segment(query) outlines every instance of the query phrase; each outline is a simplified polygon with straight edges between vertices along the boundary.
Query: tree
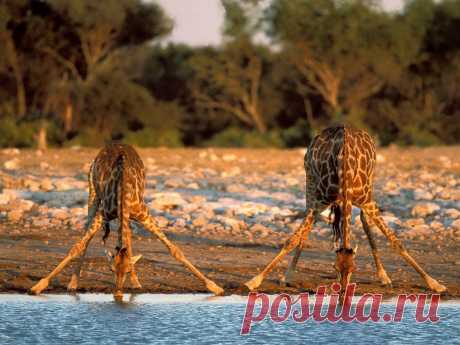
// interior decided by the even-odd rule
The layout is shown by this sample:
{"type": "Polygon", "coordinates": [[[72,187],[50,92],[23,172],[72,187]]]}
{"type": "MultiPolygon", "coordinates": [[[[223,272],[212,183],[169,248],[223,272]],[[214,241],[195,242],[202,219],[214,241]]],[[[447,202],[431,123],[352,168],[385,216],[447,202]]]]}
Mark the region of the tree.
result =
{"type": "Polygon", "coordinates": [[[374,8],[371,4],[365,1],[347,1],[325,0],[312,1],[302,0],[275,0],[267,10],[264,19],[267,24],[267,33],[286,50],[299,73],[299,90],[306,98],[308,93],[315,93],[320,95],[328,106],[330,114],[335,118],[343,120],[343,115],[349,114],[362,106],[364,101],[381,90],[386,80],[397,77],[401,67],[407,65],[414,50],[412,39],[404,26],[395,21],[387,14],[374,8]]]}
{"type": "Polygon", "coordinates": [[[4,73],[9,73],[10,69],[12,75],[13,75],[16,87],[16,115],[20,118],[24,116],[27,110],[26,97],[21,59],[20,52],[18,52],[14,38],[15,31],[25,19],[26,14],[25,13],[26,1],[2,1],[0,4],[0,44],[5,48],[0,50],[0,67],[4,73]]]}
{"type": "Polygon", "coordinates": [[[267,125],[260,111],[260,83],[262,75],[262,65],[261,58],[255,48],[248,41],[229,44],[215,55],[209,54],[195,55],[190,62],[194,72],[194,77],[190,89],[198,107],[207,110],[217,110],[230,114],[249,127],[254,127],[263,134],[267,131],[267,125]]]}

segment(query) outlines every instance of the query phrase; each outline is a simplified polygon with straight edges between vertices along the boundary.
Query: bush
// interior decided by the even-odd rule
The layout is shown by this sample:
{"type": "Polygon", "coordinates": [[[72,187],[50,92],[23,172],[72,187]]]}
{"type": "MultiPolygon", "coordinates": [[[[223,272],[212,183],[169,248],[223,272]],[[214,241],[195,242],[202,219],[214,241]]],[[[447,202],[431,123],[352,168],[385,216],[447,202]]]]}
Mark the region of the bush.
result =
{"type": "Polygon", "coordinates": [[[104,146],[105,142],[111,138],[105,135],[98,130],[93,128],[86,128],[79,132],[79,134],[69,141],[68,140],[65,144],[66,147],[76,146],[99,147],[104,146]]]}
{"type": "Polygon", "coordinates": [[[37,128],[34,124],[22,122],[23,123],[17,123],[15,119],[11,117],[7,117],[0,119],[0,147],[32,147],[35,143],[35,136],[37,132],[37,128]]]}
{"type": "Polygon", "coordinates": [[[306,147],[310,142],[312,138],[311,135],[311,130],[306,119],[300,118],[293,126],[283,130],[281,133],[281,137],[286,147],[306,147]]]}
{"type": "Polygon", "coordinates": [[[172,147],[179,147],[183,146],[181,135],[179,131],[175,129],[168,129],[160,130],[152,128],[145,128],[135,132],[128,132],[124,138],[124,142],[137,146],[142,147],[157,147],[161,146],[172,147]]]}
{"type": "Polygon", "coordinates": [[[252,148],[275,147],[279,148],[284,146],[278,131],[271,131],[264,134],[254,131],[248,131],[235,127],[231,127],[215,135],[209,140],[204,143],[204,146],[225,147],[247,147],[252,148]]]}

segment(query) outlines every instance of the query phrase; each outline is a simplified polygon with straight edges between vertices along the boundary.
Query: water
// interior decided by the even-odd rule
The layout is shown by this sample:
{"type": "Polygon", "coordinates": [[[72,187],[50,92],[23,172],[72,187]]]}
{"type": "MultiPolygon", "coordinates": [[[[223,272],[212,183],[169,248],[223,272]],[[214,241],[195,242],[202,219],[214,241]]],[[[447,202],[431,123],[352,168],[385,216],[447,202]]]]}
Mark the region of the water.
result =
{"type": "MultiPolygon", "coordinates": [[[[137,295],[128,302],[116,304],[110,295],[96,294],[86,294],[78,296],[56,295],[33,296],[15,295],[0,295],[0,345],[19,344],[153,344],[331,344],[337,343],[346,344],[460,344],[460,302],[441,303],[437,314],[442,318],[436,323],[416,323],[414,319],[414,307],[408,306],[403,321],[399,323],[327,323],[318,323],[311,321],[301,324],[290,321],[280,324],[267,320],[253,326],[250,334],[246,336],[239,335],[246,305],[245,297],[235,296],[213,298],[206,295],[137,295]]],[[[388,303],[381,306],[381,311],[394,311],[394,304],[388,303]]]]}

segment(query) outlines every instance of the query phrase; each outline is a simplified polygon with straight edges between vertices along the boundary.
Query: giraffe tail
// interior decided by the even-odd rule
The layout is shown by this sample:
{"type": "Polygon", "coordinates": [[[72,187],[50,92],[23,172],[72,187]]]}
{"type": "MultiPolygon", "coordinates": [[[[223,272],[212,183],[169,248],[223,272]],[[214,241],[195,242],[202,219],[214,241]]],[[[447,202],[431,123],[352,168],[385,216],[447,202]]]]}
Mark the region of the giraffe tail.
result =
{"type": "MultiPolygon", "coordinates": [[[[127,209],[126,204],[126,175],[124,171],[126,155],[122,151],[117,158],[115,165],[115,169],[117,169],[117,214],[119,222],[119,232],[124,240],[125,231],[128,226],[129,217],[126,213],[127,209]]],[[[120,249],[120,250],[125,246],[124,242],[120,249]]]]}
{"type": "Polygon", "coordinates": [[[339,193],[340,203],[337,203],[332,206],[331,211],[334,215],[333,229],[334,233],[334,243],[337,250],[341,241],[343,246],[344,245],[343,241],[344,237],[343,228],[343,217],[347,215],[345,214],[348,201],[347,195],[348,197],[347,188],[348,190],[346,173],[347,169],[347,160],[348,150],[346,140],[346,129],[344,126],[342,130],[343,135],[342,144],[342,148],[338,158],[338,165],[339,193]]]}

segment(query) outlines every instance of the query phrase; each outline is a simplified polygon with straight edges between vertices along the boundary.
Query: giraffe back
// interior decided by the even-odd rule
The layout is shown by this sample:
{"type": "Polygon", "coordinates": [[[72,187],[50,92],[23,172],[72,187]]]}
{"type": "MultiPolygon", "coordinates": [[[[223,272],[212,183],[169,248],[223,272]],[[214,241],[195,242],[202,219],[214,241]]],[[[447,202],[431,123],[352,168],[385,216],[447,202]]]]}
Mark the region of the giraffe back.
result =
{"type": "Polygon", "coordinates": [[[371,137],[364,131],[342,126],[338,126],[325,129],[313,139],[305,156],[304,162],[307,179],[307,208],[321,209],[343,200],[343,193],[347,192],[353,203],[359,205],[370,201],[372,190],[373,174],[375,163],[375,146],[371,137]],[[346,191],[342,188],[346,179],[346,191]]]}
{"type": "Polygon", "coordinates": [[[91,183],[100,202],[106,219],[112,219],[117,218],[118,212],[118,192],[120,183],[123,183],[123,192],[124,203],[128,208],[128,213],[134,215],[140,213],[144,202],[145,176],[145,169],[142,160],[134,148],[128,145],[115,143],[112,143],[105,146],[98,154],[92,164],[90,170],[89,182],[91,183]]]}

